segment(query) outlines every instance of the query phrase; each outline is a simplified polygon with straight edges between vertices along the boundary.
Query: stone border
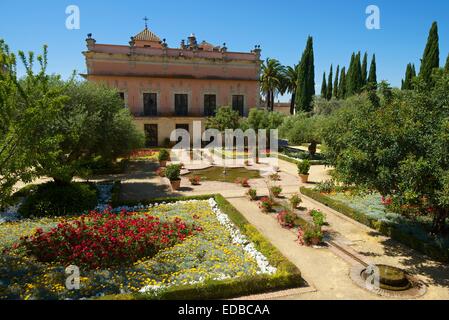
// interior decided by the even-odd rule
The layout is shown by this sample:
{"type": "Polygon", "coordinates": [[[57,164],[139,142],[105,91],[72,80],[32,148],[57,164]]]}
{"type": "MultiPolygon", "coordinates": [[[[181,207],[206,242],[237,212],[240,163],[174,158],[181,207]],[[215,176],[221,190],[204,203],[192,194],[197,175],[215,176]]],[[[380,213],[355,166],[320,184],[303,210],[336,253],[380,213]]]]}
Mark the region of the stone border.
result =
{"type": "Polygon", "coordinates": [[[421,297],[426,294],[427,290],[426,285],[411,275],[407,274],[407,278],[412,284],[412,288],[404,291],[395,291],[387,290],[379,288],[367,288],[364,280],[362,279],[361,274],[367,267],[359,265],[351,268],[350,273],[350,277],[353,282],[358,286],[365,290],[373,293],[383,297],[393,298],[400,299],[416,299],[421,297]]]}

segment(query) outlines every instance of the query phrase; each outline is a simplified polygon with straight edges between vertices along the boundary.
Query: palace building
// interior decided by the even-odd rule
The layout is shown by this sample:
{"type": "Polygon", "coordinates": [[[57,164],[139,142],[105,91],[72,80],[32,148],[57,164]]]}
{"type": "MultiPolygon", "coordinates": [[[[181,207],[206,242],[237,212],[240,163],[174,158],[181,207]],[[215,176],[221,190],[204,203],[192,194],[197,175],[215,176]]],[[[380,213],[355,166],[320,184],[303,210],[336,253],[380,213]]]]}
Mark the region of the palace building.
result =
{"type": "Polygon", "coordinates": [[[221,106],[229,106],[236,110],[243,116],[247,116],[250,108],[260,107],[260,90],[259,79],[261,64],[260,55],[261,51],[259,45],[249,52],[230,52],[225,45],[215,46],[205,41],[198,42],[194,34],[190,35],[187,40],[182,40],[178,48],[170,48],[165,39],[161,39],[151,31],[145,23],[145,29],[133,37],[128,45],[99,44],[89,33],[87,40],[87,51],[83,52],[86,59],[87,74],[82,74],[87,80],[105,84],[117,89],[126,106],[134,117],[135,123],[146,135],[146,146],[152,147],[166,144],[172,131],[179,128],[185,129],[191,132],[194,121],[201,121],[203,130],[206,118],[215,114],[217,108],[221,106]]]}

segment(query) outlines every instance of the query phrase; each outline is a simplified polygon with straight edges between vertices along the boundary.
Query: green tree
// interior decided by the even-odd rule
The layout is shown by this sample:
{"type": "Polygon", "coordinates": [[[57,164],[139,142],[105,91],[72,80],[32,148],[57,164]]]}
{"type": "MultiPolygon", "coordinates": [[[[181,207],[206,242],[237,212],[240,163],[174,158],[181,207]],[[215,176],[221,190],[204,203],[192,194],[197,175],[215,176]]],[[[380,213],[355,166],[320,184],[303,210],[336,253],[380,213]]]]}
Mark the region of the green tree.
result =
{"type": "Polygon", "coordinates": [[[283,84],[283,79],[284,69],[278,60],[274,59],[267,58],[265,62],[262,64],[261,75],[260,84],[261,82],[261,89],[266,98],[267,106],[268,110],[273,111],[274,109],[275,96],[282,90],[283,84]]]}
{"type": "Polygon", "coordinates": [[[348,185],[355,185],[368,190],[375,190],[384,196],[390,196],[399,213],[409,216],[431,216],[433,220],[432,233],[443,233],[447,224],[446,220],[449,215],[449,135],[449,110],[446,103],[449,99],[449,75],[441,73],[435,77],[435,86],[431,89],[421,77],[416,80],[414,90],[405,91],[400,94],[393,94],[391,99],[380,99],[381,103],[377,106],[372,104],[369,99],[358,100],[350,106],[338,110],[329,120],[323,130],[323,138],[326,145],[326,157],[335,167],[335,174],[339,181],[348,185]]]}
{"type": "Polygon", "coordinates": [[[416,73],[415,68],[413,64],[409,63],[407,66],[406,71],[405,78],[402,82],[402,90],[409,90],[413,89],[413,80],[416,76],[416,73]]]}
{"type": "Polygon", "coordinates": [[[299,65],[294,65],[294,67],[288,66],[284,69],[284,84],[282,92],[287,92],[291,94],[290,107],[290,114],[293,115],[295,110],[296,90],[297,92],[298,83],[299,65]]]}
{"type": "Polygon", "coordinates": [[[232,129],[234,130],[239,128],[241,124],[241,119],[239,113],[228,106],[218,108],[216,115],[207,119],[206,124],[206,129],[216,129],[223,133],[227,129],[232,129]]]}
{"type": "Polygon", "coordinates": [[[362,88],[362,71],[360,59],[360,52],[356,53],[358,54],[353,53],[351,60],[350,66],[349,68],[347,78],[348,76],[347,83],[347,95],[349,96],[360,93],[362,88]]]}
{"type": "Polygon", "coordinates": [[[296,97],[296,107],[298,111],[302,110],[308,112],[311,110],[313,97],[315,94],[315,72],[314,59],[313,42],[313,38],[309,36],[307,42],[307,44],[301,59],[299,66],[298,85],[296,97]]]}
{"type": "Polygon", "coordinates": [[[340,99],[345,99],[347,95],[347,90],[346,73],[346,69],[344,66],[341,71],[339,87],[338,92],[339,92],[338,94],[340,99]]]}
{"type": "Polygon", "coordinates": [[[323,76],[321,91],[321,97],[325,98],[326,100],[327,96],[327,87],[326,72],[325,73],[324,71],[323,76]]]}
{"type": "Polygon", "coordinates": [[[449,53],[448,56],[446,60],[445,69],[444,67],[445,72],[449,72],[449,53]]]}
{"type": "Polygon", "coordinates": [[[376,57],[374,53],[371,62],[369,74],[367,82],[374,85],[377,85],[377,74],[376,57]]]}
{"type": "Polygon", "coordinates": [[[98,157],[108,162],[114,162],[118,157],[128,155],[132,150],[143,146],[144,138],[135,125],[129,110],[123,107],[123,102],[120,98],[117,91],[108,87],[90,82],[83,82],[71,81],[67,83],[55,78],[51,86],[57,90],[61,89],[68,98],[52,123],[41,131],[41,135],[48,137],[55,136],[60,137],[59,142],[52,145],[46,153],[41,153],[36,156],[37,165],[36,169],[39,175],[52,177],[57,185],[68,185],[74,176],[90,174],[85,168],[85,164],[93,161],[98,157]]]}
{"type": "Polygon", "coordinates": [[[366,86],[368,78],[368,69],[367,71],[368,65],[367,66],[368,60],[368,56],[366,51],[363,58],[363,61],[361,67],[361,85],[362,87],[366,86]]]}
{"type": "Polygon", "coordinates": [[[327,92],[326,96],[327,100],[331,100],[333,91],[333,83],[332,85],[333,77],[333,65],[331,65],[329,75],[327,88],[327,92]]]}
{"type": "Polygon", "coordinates": [[[16,73],[17,67],[16,55],[10,52],[8,47],[4,41],[0,39],[0,179],[0,208],[6,206],[9,202],[12,190],[18,181],[31,182],[37,175],[36,168],[38,164],[36,160],[41,153],[45,153],[47,149],[59,141],[61,137],[55,134],[45,136],[43,132],[48,129],[67,98],[63,94],[62,89],[56,89],[50,86],[51,78],[46,72],[47,68],[47,47],[44,46],[43,53],[36,58],[31,51],[27,56],[19,50],[19,56],[25,68],[25,77],[20,81],[16,73]],[[33,68],[36,61],[40,64],[38,71],[34,73],[33,68]]]}
{"type": "Polygon", "coordinates": [[[421,62],[421,66],[419,75],[427,84],[432,85],[433,83],[431,78],[434,69],[439,68],[439,42],[438,27],[437,22],[433,22],[432,26],[429,32],[427,43],[423,55],[421,62]]]}
{"type": "Polygon", "coordinates": [[[336,70],[335,81],[334,79],[333,96],[337,99],[339,99],[339,82],[340,66],[338,65],[336,70]]]}

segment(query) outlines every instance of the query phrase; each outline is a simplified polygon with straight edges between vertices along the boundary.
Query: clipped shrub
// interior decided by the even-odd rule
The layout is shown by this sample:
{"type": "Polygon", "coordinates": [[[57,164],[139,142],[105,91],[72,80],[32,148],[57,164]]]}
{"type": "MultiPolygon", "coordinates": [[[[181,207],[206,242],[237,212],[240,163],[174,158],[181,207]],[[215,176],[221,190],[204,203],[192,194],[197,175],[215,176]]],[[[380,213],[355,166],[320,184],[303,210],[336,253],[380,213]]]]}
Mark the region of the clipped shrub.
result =
{"type": "Polygon", "coordinates": [[[309,160],[304,160],[300,162],[299,161],[297,166],[298,168],[298,173],[301,175],[308,175],[310,170],[311,165],[309,160]]]}
{"type": "Polygon", "coordinates": [[[97,204],[97,196],[98,190],[94,185],[79,183],[73,183],[66,185],[58,185],[53,182],[50,182],[37,186],[35,190],[28,196],[18,211],[22,216],[27,217],[62,216],[82,213],[87,210],[91,210],[95,208],[97,204]]]}
{"type": "Polygon", "coordinates": [[[159,152],[158,156],[158,160],[161,161],[168,161],[170,158],[170,153],[165,149],[161,149],[159,152]]]}
{"type": "Polygon", "coordinates": [[[165,176],[171,181],[176,181],[180,180],[180,177],[181,165],[177,164],[172,164],[168,166],[167,165],[165,172],[165,176]]]}

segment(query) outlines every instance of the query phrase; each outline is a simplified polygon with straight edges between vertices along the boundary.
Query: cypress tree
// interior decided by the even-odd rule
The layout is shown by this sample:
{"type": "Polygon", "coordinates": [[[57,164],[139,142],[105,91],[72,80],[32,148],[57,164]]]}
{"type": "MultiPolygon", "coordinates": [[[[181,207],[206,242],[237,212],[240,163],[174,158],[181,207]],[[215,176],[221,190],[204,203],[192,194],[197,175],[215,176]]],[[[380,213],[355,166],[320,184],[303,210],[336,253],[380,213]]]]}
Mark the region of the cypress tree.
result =
{"type": "Polygon", "coordinates": [[[368,57],[366,51],[363,58],[363,60],[361,68],[361,73],[362,87],[363,87],[367,84],[368,72],[367,67],[368,69],[367,62],[368,57]]]}
{"type": "Polygon", "coordinates": [[[345,99],[346,97],[346,91],[347,87],[346,78],[346,69],[344,66],[341,71],[338,95],[340,99],[345,99]]]}
{"type": "Polygon", "coordinates": [[[339,78],[340,68],[338,64],[336,71],[335,80],[334,82],[333,95],[336,99],[339,99],[339,78]]]}
{"type": "Polygon", "coordinates": [[[446,60],[445,69],[444,67],[445,72],[448,72],[449,74],[449,53],[448,56],[446,60]]]}
{"type": "Polygon", "coordinates": [[[332,85],[333,77],[333,65],[331,65],[330,70],[329,76],[327,84],[327,94],[326,96],[327,100],[331,100],[333,91],[333,83],[332,85]]]}
{"type": "Polygon", "coordinates": [[[321,96],[322,98],[326,98],[327,94],[327,90],[326,77],[326,72],[323,73],[323,78],[321,90],[321,96]]]}
{"type": "Polygon", "coordinates": [[[376,58],[374,53],[373,55],[368,78],[367,82],[374,85],[377,85],[377,73],[376,58]]]}
{"type": "Polygon", "coordinates": [[[355,53],[352,53],[350,62],[347,74],[346,75],[346,93],[345,97],[351,96],[355,91],[354,88],[353,77],[354,79],[353,74],[355,69],[354,65],[355,61],[355,53]]]}
{"type": "Polygon", "coordinates": [[[299,85],[297,89],[296,98],[296,106],[298,110],[302,110],[307,112],[311,111],[311,104],[313,97],[315,94],[315,82],[314,59],[313,42],[313,38],[309,36],[307,42],[307,44],[302,56],[299,66],[298,81],[299,85]]]}
{"type": "Polygon", "coordinates": [[[355,85],[356,83],[355,89],[355,93],[360,93],[362,89],[363,85],[362,78],[361,56],[360,52],[357,53],[356,58],[355,64],[356,70],[354,73],[355,78],[354,79],[355,85]]]}
{"type": "Polygon", "coordinates": [[[431,77],[432,73],[435,68],[439,68],[439,44],[438,27],[437,22],[433,22],[432,26],[430,30],[425,50],[424,51],[423,57],[421,61],[420,75],[428,84],[432,84],[432,80],[431,77]]]}
{"type": "Polygon", "coordinates": [[[412,90],[413,88],[413,78],[417,77],[416,76],[416,73],[415,68],[413,64],[409,63],[407,66],[406,71],[405,78],[402,83],[402,90],[412,90]]]}

